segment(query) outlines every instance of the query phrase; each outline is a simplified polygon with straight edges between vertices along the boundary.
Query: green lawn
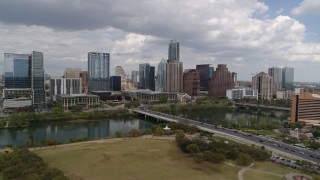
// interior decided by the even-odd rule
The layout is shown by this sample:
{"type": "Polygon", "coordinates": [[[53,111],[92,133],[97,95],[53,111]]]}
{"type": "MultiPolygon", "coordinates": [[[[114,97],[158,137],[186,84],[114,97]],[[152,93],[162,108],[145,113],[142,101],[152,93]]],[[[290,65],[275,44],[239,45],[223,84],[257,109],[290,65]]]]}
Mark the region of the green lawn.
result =
{"type": "Polygon", "coordinates": [[[237,179],[237,175],[238,169],[224,164],[218,165],[205,162],[200,164],[194,162],[192,158],[187,155],[182,153],[177,147],[174,141],[170,140],[162,140],[126,139],[126,140],[110,142],[88,142],[59,146],[51,149],[37,150],[33,151],[42,156],[46,162],[48,162],[50,166],[58,168],[64,171],[66,175],[72,179],[133,179],[176,179],[191,180],[195,179],[199,180],[214,179],[237,179]]]}
{"type": "Polygon", "coordinates": [[[283,166],[284,165],[275,164],[271,162],[255,162],[255,165],[251,168],[255,169],[271,172],[283,175],[290,173],[299,173],[299,171],[294,169],[283,166]]]}

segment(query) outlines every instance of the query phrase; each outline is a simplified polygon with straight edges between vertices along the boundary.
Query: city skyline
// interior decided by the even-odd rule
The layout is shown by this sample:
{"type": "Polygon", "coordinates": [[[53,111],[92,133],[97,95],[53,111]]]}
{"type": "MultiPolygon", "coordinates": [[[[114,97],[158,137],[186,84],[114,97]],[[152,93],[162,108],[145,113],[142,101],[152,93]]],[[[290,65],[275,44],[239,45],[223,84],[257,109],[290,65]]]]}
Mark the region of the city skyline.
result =
{"type": "MultiPolygon", "coordinates": [[[[66,5],[59,0],[50,2],[36,0],[29,2],[2,0],[0,4],[0,26],[1,48],[0,53],[25,53],[36,50],[44,53],[44,62],[45,72],[53,76],[62,75],[65,68],[79,68],[86,70],[87,52],[106,52],[111,54],[110,67],[123,66],[127,74],[134,70],[138,70],[138,64],[147,63],[155,67],[161,59],[167,57],[168,50],[167,45],[169,40],[176,39],[180,42],[180,59],[184,64],[184,69],[193,69],[198,64],[210,64],[215,67],[219,64],[227,64],[230,70],[238,72],[238,80],[250,80],[252,74],[262,71],[266,71],[271,67],[293,67],[295,71],[295,81],[319,82],[319,75],[320,57],[318,53],[320,49],[320,38],[319,31],[320,25],[316,23],[320,13],[320,2],[303,0],[264,1],[248,0],[231,2],[221,1],[195,1],[171,2],[155,1],[148,3],[142,0],[129,7],[125,6],[128,2],[124,0],[120,1],[91,2],[90,6],[84,1],[73,1],[66,5]],[[179,7],[179,13],[165,11],[173,7],[179,7]],[[110,11],[105,12],[104,6],[110,7],[110,11]],[[92,15],[92,9],[96,12],[92,15]]],[[[0,63],[1,74],[3,74],[3,59],[0,63]]]]}

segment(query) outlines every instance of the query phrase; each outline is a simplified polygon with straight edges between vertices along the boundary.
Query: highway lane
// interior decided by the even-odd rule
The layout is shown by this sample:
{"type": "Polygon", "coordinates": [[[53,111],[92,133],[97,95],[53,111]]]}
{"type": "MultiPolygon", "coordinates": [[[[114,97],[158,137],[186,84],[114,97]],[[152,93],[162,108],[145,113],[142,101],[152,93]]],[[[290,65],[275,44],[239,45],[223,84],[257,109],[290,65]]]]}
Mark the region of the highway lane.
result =
{"type": "Polygon", "coordinates": [[[160,119],[159,117],[165,117],[167,121],[171,119],[173,121],[187,122],[189,124],[194,125],[200,128],[204,128],[212,130],[214,132],[230,135],[236,137],[245,141],[249,141],[259,145],[264,146],[270,149],[273,149],[280,152],[298,157],[298,158],[313,162],[319,164],[320,162],[320,155],[316,152],[308,150],[309,149],[300,148],[290,144],[286,144],[278,141],[274,141],[269,139],[266,139],[266,137],[262,136],[251,135],[234,129],[230,129],[221,127],[206,123],[174,116],[167,114],[152,111],[140,109],[138,110],[148,114],[160,119]]]}

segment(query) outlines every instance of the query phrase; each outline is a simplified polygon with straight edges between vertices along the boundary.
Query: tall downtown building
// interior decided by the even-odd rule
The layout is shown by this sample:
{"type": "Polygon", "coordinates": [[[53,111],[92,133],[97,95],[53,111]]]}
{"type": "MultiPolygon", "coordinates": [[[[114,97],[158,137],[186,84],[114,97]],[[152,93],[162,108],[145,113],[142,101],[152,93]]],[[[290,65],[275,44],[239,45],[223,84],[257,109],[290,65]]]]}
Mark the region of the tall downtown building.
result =
{"type": "Polygon", "coordinates": [[[294,68],[290,67],[284,67],[282,70],[282,88],[288,90],[293,90],[294,86],[293,88],[294,76],[294,68]]]}
{"type": "Polygon", "coordinates": [[[109,89],[110,68],[110,54],[108,53],[88,52],[88,78],[89,82],[88,86],[89,92],[96,91],[108,91],[109,89]]]}
{"type": "Polygon", "coordinates": [[[144,64],[139,64],[139,81],[138,88],[141,89],[149,89],[153,91],[155,91],[155,68],[154,66],[150,66],[150,64],[146,63],[144,64]]]}
{"type": "Polygon", "coordinates": [[[167,61],[164,59],[162,59],[158,65],[156,80],[156,90],[159,91],[164,91],[166,86],[166,67],[167,61]]]}
{"type": "Polygon", "coordinates": [[[272,94],[274,97],[277,93],[278,90],[279,92],[282,88],[282,69],[278,67],[271,67],[273,68],[269,68],[268,71],[269,76],[273,77],[272,78],[272,85],[271,83],[272,94]]]}
{"type": "Polygon", "coordinates": [[[22,98],[31,100],[29,105],[33,105],[34,108],[41,108],[46,103],[46,99],[44,81],[43,55],[43,53],[34,51],[33,50],[32,54],[24,54],[4,53],[4,82],[3,99],[11,99],[22,98]]]}
{"type": "Polygon", "coordinates": [[[199,96],[200,92],[200,76],[199,72],[195,69],[186,69],[183,74],[183,92],[186,93],[193,98],[199,96]]]}
{"type": "Polygon", "coordinates": [[[180,59],[180,53],[179,46],[179,42],[178,42],[175,40],[170,40],[169,44],[168,53],[168,60],[174,60],[179,61],[180,59]]]}
{"type": "Polygon", "coordinates": [[[210,67],[210,64],[199,64],[201,65],[196,65],[196,69],[199,73],[200,77],[200,90],[203,91],[208,91],[209,87],[209,81],[212,79],[214,71],[214,67],[210,67]]]}
{"type": "Polygon", "coordinates": [[[231,72],[230,72],[225,64],[218,64],[217,68],[212,78],[209,83],[209,89],[208,93],[210,96],[221,97],[226,97],[226,90],[229,89],[233,89],[234,87],[234,80],[233,80],[231,72]]]}
{"type": "Polygon", "coordinates": [[[260,72],[252,77],[252,87],[254,90],[258,90],[258,94],[259,98],[264,99],[271,99],[272,97],[272,82],[273,80],[271,76],[263,72],[260,72]]]}
{"type": "Polygon", "coordinates": [[[182,92],[183,90],[183,63],[179,60],[180,58],[179,42],[178,42],[175,40],[171,40],[169,44],[168,53],[168,60],[166,66],[166,82],[165,91],[168,92],[182,92]]]}

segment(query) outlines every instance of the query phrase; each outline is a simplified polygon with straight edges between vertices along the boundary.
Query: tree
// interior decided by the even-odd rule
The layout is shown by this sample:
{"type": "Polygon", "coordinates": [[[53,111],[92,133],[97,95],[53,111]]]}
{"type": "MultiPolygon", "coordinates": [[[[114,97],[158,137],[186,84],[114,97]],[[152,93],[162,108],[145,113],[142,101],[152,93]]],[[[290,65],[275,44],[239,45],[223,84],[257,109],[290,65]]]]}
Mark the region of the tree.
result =
{"type": "Polygon", "coordinates": [[[131,137],[137,137],[141,136],[141,134],[139,130],[135,129],[131,129],[128,134],[130,138],[131,137]]]}
{"type": "Polygon", "coordinates": [[[123,134],[121,130],[117,130],[115,133],[115,135],[118,139],[119,138],[123,136],[123,134]]]}
{"type": "Polygon", "coordinates": [[[160,136],[164,134],[165,134],[165,130],[160,127],[157,127],[154,132],[153,134],[156,136],[160,136]]]}
{"type": "Polygon", "coordinates": [[[241,152],[238,156],[237,160],[236,158],[236,163],[241,166],[248,166],[250,163],[251,165],[252,159],[249,155],[242,153],[241,152]]]}
{"type": "Polygon", "coordinates": [[[162,96],[159,98],[159,102],[164,104],[165,103],[169,102],[168,101],[168,98],[166,96],[162,96]]]}
{"type": "Polygon", "coordinates": [[[312,132],[314,138],[315,137],[320,137],[320,131],[318,130],[316,130],[312,132]]]}
{"type": "Polygon", "coordinates": [[[309,146],[311,148],[315,150],[318,150],[316,149],[320,148],[320,143],[319,143],[315,141],[307,141],[307,143],[309,146]]]}
{"type": "Polygon", "coordinates": [[[194,143],[190,144],[186,147],[186,150],[190,153],[194,155],[195,154],[201,151],[200,150],[200,149],[198,145],[194,143]]]}
{"type": "Polygon", "coordinates": [[[205,151],[204,154],[205,159],[210,162],[215,163],[220,163],[224,161],[225,160],[225,156],[221,153],[214,153],[210,151],[205,151]]]}
{"type": "Polygon", "coordinates": [[[63,113],[64,112],[64,108],[61,100],[57,100],[54,104],[53,107],[54,113],[59,114],[63,113]]]}

